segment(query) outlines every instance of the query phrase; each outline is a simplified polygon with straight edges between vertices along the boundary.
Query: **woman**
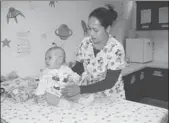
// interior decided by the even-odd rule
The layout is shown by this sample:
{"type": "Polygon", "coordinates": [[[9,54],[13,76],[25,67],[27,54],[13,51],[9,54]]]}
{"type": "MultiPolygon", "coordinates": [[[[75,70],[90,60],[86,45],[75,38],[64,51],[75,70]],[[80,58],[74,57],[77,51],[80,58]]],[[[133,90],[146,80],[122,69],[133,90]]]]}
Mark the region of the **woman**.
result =
{"type": "Polygon", "coordinates": [[[77,56],[79,59],[79,63],[77,60],[75,65],[72,69],[78,73],[79,74],[83,74],[81,73],[86,72],[92,75],[92,79],[88,85],[84,85],[80,86],[76,85],[69,85],[62,89],[62,92],[63,96],[68,97],[74,96],[78,94],[82,94],[93,93],[97,94],[97,92],[104,92],[105,95],[108,96],[114,97],[116,99],[125,99],[124,85],[122,80],[121,71],[125,66],[125,58],[124,49],[122,45],[114,38],[108,33],[112,24],[116,20],[117,16],[117,12],[109,5],[108,4],[108,9],[101,7],[94,10],[93,10],[89,16],[88,22],[89,30],[89,37],[85,37],[83,41],[82,41],[78,51],[77,56]]]}

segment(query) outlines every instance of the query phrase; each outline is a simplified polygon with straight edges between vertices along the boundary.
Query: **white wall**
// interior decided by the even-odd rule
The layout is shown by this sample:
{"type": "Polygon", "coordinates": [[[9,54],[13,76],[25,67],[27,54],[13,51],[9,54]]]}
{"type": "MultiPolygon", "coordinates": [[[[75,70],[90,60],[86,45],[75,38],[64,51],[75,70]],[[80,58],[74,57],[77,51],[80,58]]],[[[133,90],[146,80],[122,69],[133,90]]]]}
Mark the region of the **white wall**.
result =
{"type": "Polygon", "coordinates": [[[110,31],[112,35],[116,37],[116,39],[122,43],[124,46],[124,42],[126,35],[127,37],[128,31],[131,27],[131,18],[133,6],[133,1],[122,1],[124,2],[115,1],[116,5],[117,6],[118,6],[119,15],[115,23],[112,27],[111,31],[110,31]]]}
{"type": "MultiPolygon", "coordinates": [[[[47,49],[52,46],[52,41],[59,45],[63,46],[66,52],[67,56],[67,61],[75,60],[75,53],[80,42],[83,37],[83,31],[81,25],[81,20],[87,21],[89,13],[96,7],[104,6],[105,3],[109,3],[107,0],[106,2],[100,1],[95,1],[91,2],[87,1],[59,1],[55,4],[55,8],[51,8],[49,5],[49,1],[31,1],[33,2],[25,1],[1,1],[1,41],[2,41],[6,38],[11,41],[10,44],[10,48],[6,46],[4,48],[1,43],[1,74],[5,75],[12,71],[16,71],[20,77],[35,75],[38,74],[40,69],[44,67],[44,55],[47,49]],[[30,53],[22,55],[17,55],[17,46],[20,40],[19,41],[20,35],[19,37],[18,33],[26,33],[29,31],[28,35],[25,39],[29,40],[30,48],[30,53]],[[67,24],[70,29],[73,30],[73,35],[66,40],[62,40],[53,33],[61,24],[67,24]],[[6,17],[9,7],[13,7],[22,12],[25,16],[25,18],[19,16],[17,17],[18,23],[15,23],[14,19],[10,19],[9,24],[7,24],[6,17]],[[46,33],[47,37],[46,39],[41,36],[44,33],[46,33]]],[[[121,8],[119,7],[120,3],[116,1],[113,1],[112,4],[115,4],[115,8],[117,9],[120,14],[121,8]]]]}
{"type": "Polygon", "coordinates": [[[40,69],[44,67],[44,53],[51,45],[53,41],[59,45],[64,45],[64,48],[66,51],[68,61],[74,59],[74,52],[76,52],[77,47],[79,43],[83,36],[83,31],[81,25],[81,20],[87,21],[87,18],[92,9],[100,5],[100,3],[94,4],[89,3],[91,2],[80,1],[80,2],[76,1],[72,2],[64,1],[60,1],[55,4],[55,8],[49,7],[49,1],[35,1],[31,2],[27,1],[2,1],[1,8],[1,41],[5,39],[11,40],[10,44],[10,48],[6,47],[2,47],[2,42],[1,45],[1,74],[7,74],[13,70],[17,72],[21,76],[33,75],[39,72],[40,69]],[[17,56],[17,46],[19,42],[17,34],[19,32],[27,32],[30,31],[29,37],[28,38],[30,42],[30,53],[25,55],[17,56]],[[67,24],[70,29],[73,30],[73,35],[66,40],[62,40],[53,33],[61,24],[67,24]],[[23,18],[20,16],[17,17],[18,21],[18,24],[15,23],[14,19],[10,19],[9,24],[7,24],[6,17],[9,7],[13,7],[19,10],[24,14],[26,18],[23,18]],[[42,38],[41,36],[43,33],[47,33],[47,39],[42,38]]]}

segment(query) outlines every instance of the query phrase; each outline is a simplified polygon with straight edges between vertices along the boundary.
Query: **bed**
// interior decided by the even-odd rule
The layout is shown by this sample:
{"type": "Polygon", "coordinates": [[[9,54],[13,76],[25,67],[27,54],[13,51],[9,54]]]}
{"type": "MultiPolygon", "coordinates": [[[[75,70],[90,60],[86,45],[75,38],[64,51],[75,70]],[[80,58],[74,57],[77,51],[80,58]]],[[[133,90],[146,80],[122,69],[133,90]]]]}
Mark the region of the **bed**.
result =
{"type": "Polygon", "coordinates": [[[126,100],[114,101],[109,98],[106,98],[96,97],[95,103],[89,106],[78,105],[71,109],[67,109],[59,107],[50,106],[45,102],[39,104],[33,103],[35,102],[31,99],[26,102],[19,103],[15,103],[7,99],[1,102],[1,123],[5,122],[10,123],[167,123],[168,121],[168,110],[166,109],[148,105],[134,102],[126,100]]]}

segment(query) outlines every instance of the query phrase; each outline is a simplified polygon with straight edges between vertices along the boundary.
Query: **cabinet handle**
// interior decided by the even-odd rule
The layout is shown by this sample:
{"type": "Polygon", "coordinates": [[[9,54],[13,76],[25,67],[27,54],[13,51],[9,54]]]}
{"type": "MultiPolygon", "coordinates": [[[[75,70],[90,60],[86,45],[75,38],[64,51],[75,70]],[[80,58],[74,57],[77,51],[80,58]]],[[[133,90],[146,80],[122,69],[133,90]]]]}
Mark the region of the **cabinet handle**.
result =
{"type": "Polygon", "coordinates": [[[131,79],[130,84],[133,84],[134,83],[136,79],[135,75],[133,75],[131,79]]]}
{"type": "Polygon", "coordinates": [[[140,76],[140,80],[144,79],[144,72],[141,72],[140,76]]]}
{"type": "Polygon", "coordinates": [[[154,71],[153,74],[154,76],[158,76],[163,77],[163,75],[161,71],[154,71]]]}

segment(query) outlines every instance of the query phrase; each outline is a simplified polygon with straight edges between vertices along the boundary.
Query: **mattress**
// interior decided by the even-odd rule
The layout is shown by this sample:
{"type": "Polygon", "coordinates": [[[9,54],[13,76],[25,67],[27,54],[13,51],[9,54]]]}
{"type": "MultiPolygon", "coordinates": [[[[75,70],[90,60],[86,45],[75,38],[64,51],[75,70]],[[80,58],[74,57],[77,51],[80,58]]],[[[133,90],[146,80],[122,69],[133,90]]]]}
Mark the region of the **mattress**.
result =
{"type": "Polygon", "coordinates": [[[7,99],[2,102],[1,103],[1,118],[8,123],[167,123],[168,119],[168,110],[166,109],[148,105],[125,100],[114,101],[109,98],[101,98],[97,97],[95,101],[92,105],[88,106],[81,105],[77,105],[70,109],[63,108],[59,107],[50,106],[45,102],[38,104],[34,103],[32,99],[26,102],[22,103],[14,103],[7,99]]]}

